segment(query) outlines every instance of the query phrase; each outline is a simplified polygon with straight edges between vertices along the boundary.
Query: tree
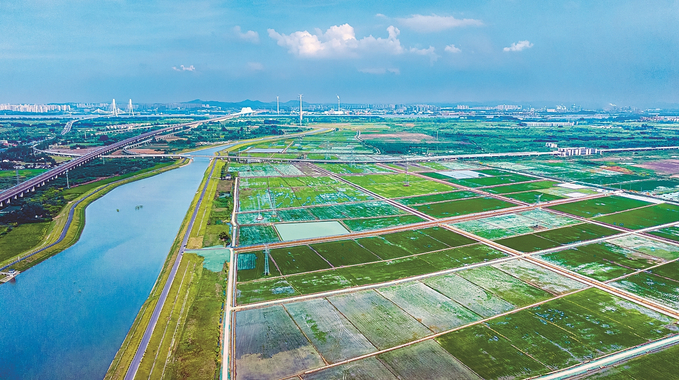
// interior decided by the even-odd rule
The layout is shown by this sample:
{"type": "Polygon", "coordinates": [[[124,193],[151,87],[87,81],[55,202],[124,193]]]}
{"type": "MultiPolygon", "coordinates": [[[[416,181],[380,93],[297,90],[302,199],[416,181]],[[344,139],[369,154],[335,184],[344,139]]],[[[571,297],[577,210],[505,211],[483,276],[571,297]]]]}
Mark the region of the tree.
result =
{"type": "Polygon", "coordinates": [[[224,231],[221,231],[218,236],[220,240],[224,242],[226,244],[230,243],[230,237],[228,233],[224,231]]]}

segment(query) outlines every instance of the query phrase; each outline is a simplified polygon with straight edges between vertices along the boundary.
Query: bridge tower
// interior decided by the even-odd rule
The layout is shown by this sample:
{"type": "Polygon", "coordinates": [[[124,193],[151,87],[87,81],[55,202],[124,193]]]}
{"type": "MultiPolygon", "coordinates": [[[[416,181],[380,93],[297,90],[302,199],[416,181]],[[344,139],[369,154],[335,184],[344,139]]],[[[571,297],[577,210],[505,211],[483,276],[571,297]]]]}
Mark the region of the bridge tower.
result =
{"type": "Polygon", "coordinates": [[[118,109],[116,105],[115,99],[114,98],[111,105],[112,111],[113,118],[114,117],[118,117],[118,109]]]}
{"type": "Polygon", "coordinates": [[[127,109],[129,115],[134,116],[133,106],[132,101],[133,100],[129,99],[128,107],[128,111],[127,109]]]}

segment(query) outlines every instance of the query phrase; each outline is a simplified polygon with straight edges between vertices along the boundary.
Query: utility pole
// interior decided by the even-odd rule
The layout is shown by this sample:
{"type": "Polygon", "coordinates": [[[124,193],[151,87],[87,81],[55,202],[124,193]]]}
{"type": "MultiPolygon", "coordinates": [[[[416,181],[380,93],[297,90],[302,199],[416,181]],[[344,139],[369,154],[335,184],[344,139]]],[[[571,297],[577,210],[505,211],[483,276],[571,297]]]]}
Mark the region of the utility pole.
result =
{"type": "Polygon", "coordinates": [[[299,97],[300,104],[299,115],[299,125],[302,126],[303,119],[302,102],[302,94],[300,94],[299,97]]]}
{"type": "Polygon", "coordinates": [[[67,186],[68,189],[70,189],[70,185],[68,173],[70,172],[67,169],[65,173],[66,174],[67,186]]]}

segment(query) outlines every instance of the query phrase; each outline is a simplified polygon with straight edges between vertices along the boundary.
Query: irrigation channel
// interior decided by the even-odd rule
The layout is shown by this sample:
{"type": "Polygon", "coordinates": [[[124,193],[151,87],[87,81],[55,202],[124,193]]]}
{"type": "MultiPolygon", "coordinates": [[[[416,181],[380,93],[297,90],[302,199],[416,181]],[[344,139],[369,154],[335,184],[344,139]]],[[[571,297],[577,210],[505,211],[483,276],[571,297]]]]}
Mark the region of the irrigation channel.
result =
{"type": "Polygon", "coordinates": [[[18,276],[16,282],[0,286],[0,379],[88,379],[103,378],[113,358],[124,339],[140,308],[147,298],[161,269],[210,160],[207,156],[226,147],[222,146],[199,151],[203,157],[197,157],[189,165],[121,186],[89,205],[86,210],[86,223],[79,241],[73,246],[18,276]]]}

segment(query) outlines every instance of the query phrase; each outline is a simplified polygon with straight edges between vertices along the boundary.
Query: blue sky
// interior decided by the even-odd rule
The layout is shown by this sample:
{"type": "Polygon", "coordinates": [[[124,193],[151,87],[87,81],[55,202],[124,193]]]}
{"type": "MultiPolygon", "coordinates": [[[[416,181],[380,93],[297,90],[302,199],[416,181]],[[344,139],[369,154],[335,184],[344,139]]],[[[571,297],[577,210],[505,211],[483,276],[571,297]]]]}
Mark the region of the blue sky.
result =
{"type": "Polygon", "coordinates": [[[291,2],[287,1],[67,0],[2,0],[0,10],[0,103],[82,102],[132,99],[136,102],[168,102],[194,99],[236,101],[248,98],[266,101],[294,99],[301,92],[309,102],[334,102],[338,93],[344,102],[398,103],[403,102],[549,102],[648,106],[664,103],[679,103],[679,2],[675,1],[340,1],[291,2]]]}

